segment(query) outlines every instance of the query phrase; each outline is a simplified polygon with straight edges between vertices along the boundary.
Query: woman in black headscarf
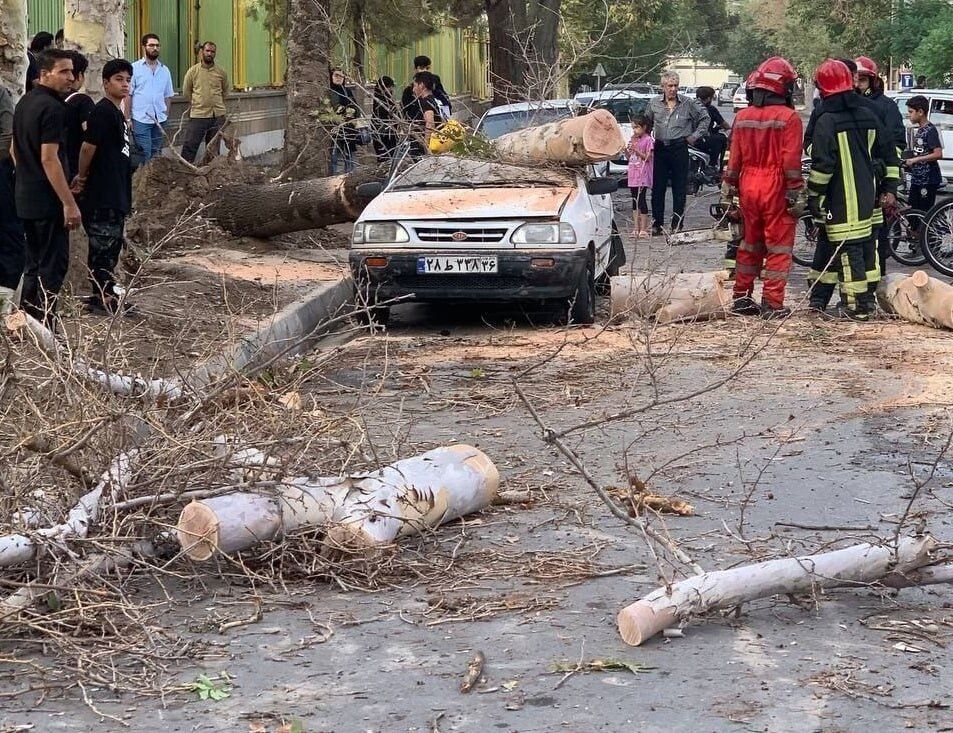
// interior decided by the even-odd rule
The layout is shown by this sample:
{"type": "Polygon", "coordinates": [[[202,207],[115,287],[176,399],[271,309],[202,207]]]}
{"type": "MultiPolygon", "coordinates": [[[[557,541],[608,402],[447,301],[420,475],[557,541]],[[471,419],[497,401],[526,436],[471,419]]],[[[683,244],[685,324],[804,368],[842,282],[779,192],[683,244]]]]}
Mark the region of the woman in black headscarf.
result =
{"type": "Polygon", "coordinates": [[[359,136],[353,121],[361,116],[361,111],[351,91],[345,85],[345,76],[341,68],[332,68],[330,74],[329,100],[331,108],[341,119],[332,132],[331,169],[331,175],[337,173],[338,163],[343,163],[343,172],[347,173],[353,171],[355,167],[355,158],[354,153],[358,144],[359,136]]]}
{"type": "Polygon", "coordinates": [[[398,131],[401,120],[398,110],[398,106],[394,96],[395,82],[390,76],[381,76],[375,86],[373,98],[372,120],[373,130],[373,144],[379,163],[389,163],[398,142],[398,131]]]}

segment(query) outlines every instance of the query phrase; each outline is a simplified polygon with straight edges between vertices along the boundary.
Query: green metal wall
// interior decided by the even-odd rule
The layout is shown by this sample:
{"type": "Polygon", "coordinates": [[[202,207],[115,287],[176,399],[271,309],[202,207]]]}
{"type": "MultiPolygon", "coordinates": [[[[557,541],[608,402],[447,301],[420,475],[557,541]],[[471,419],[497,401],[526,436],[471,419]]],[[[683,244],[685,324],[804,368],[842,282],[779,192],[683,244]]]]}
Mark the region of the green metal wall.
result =
{"type": "Polygon", "coordinates": [[[144,33],[154,33],[159,36],[162,46],[160,59],[169,67],[175,88],[180,89],[184,74],[188,67],[192,65],[194,56],[189,37],[189,0],[132,0],[130,7],[138,21],[135,34],[127,33],[127,40],[129,35],[134,35],[137,48],[132,58],[140,58],[139,40],[144,33]]]}
{"type": "Polygon", "coordinates": [[[46,31],[54,35],[63,25],[65,13],[64,9],[65,4],[62,0],[58,2],[49,0],[28,0],[27,6],[28,10],[28,32],[31,38],[39,31],[46,31]]]}
{"type": "Polygon", "coordinates": [[[212,41],[216,43],[217,48],[216,63],[228,73],[230,83],[234,86],[236,77],[233,58],[235,17],[234,3],[227,0],[196,0],[194,4],[199,7],[193,32],[196,42],[212,41]]]}

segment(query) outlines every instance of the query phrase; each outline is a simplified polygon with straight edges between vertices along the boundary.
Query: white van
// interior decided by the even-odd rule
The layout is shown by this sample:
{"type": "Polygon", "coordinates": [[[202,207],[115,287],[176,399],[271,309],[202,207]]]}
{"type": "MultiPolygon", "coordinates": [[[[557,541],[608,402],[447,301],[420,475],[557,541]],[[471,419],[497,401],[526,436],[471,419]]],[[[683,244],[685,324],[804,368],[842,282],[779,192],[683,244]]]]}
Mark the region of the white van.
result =
{"type": "Polygon", "coordinates": [[[944,179],[953,180],[953,89],[913,89],[890,95],[896,102],[904,119],[907,130],[908,147],[912,142],[913,136],[913,126],[907,119],[907,108],[906,103],[911,97],[919,95],[926,96],[930,103],[929,119],[937,128],[943,144],[943,156],[939,161],[941,173],[944,179]]]}

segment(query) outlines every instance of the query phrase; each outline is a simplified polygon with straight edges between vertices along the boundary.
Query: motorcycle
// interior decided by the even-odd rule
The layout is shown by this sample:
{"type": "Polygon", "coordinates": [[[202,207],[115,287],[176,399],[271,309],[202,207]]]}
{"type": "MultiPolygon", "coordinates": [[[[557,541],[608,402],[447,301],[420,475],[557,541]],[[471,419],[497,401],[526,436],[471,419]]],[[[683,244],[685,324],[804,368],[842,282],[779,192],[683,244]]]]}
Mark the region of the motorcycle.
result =
{"type": "Polygon", "coordinates": [[[694,196],[706,185],[717,187],[721,184],[721,173],[713,164],[708,154],[699,148],[689,145],[689,171],[687,185],[687,193],[694,196]]]}

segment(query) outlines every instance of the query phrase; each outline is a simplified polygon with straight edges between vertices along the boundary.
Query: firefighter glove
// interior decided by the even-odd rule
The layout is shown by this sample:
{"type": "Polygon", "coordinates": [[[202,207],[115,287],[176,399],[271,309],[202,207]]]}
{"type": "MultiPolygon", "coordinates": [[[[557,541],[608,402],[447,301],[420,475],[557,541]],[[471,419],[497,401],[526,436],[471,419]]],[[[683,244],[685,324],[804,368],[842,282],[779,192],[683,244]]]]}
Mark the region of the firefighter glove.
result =
{"type": "Polygon", "coordinates": [[[794,219],[799,219],[805,211],[807,204],[807,195],[803,188],[798,190],[791,190],[786,192],[787,211],[794,219]]]}
{"type": "Polygon", "coordinates": [[[820,197],[816,196],[812,196],[807,199],[807,207],[816,223],[821,224],[826,224],[827,218],[827,212],[823,209],[823,205],[820,197]]]}

